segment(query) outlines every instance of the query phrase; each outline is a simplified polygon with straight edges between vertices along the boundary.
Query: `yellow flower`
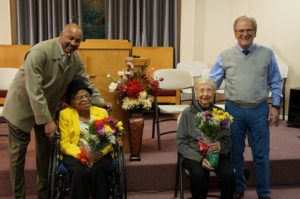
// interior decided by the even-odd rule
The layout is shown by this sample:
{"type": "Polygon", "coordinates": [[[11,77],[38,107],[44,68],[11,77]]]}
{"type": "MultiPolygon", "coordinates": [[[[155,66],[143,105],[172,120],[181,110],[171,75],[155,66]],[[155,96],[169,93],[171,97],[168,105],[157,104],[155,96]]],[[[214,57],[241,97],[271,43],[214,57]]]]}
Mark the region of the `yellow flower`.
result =
{"type": "Polygon", "coordinates": [[[108,125],[104,125],[105,131],[107,134],[113,132],[112,128],[108,125]]]}
{"type": "Polygon", "coordinates": [[[117,128],[118,126],[119,131],[124,131],[124,129],[122,121],[118,121],[117,124],[117,128]]]}

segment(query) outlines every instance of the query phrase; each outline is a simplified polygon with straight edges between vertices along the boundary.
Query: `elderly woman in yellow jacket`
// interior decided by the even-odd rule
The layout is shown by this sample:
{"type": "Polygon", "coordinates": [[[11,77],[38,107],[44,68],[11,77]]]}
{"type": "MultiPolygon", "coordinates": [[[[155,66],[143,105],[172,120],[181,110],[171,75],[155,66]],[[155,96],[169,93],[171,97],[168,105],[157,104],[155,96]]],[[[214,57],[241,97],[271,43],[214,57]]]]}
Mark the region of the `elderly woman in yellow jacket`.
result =
{"type": "Polygon", "coordinates": [[[63,161],[70,171],[72,176],[71,189],[71,199],[86,199],[90,197],[97,199],[108,199],[109,197],[108,177],[110,168],[112,164],[112,157],[111,155],[113,148],[111,144],[104,147],[97,155],[92,158],[87,155],[80,144],[81,134],[88,131],[91,120],[102,119],[108,116],[107,110],[98,107],[92,106],[91,101],[92,90],[81,80],[74,80],[69,84],[66,95],[66,100],[69,105],[69,107],[61,111],[59,117],[59,127],[61,135],[60,145],[63,156],[63,161]]]}

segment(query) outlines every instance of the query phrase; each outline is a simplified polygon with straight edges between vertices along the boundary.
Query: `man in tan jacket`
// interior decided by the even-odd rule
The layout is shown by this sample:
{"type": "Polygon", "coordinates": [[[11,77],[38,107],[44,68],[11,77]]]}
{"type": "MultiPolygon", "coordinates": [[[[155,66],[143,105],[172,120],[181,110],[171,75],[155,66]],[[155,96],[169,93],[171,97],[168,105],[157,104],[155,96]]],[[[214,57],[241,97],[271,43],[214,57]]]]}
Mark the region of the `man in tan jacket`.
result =
{"type": "Polygon", "coordinates": [[[75,79],[82,79],[93,91],[92,102],[97,105],[103,105],[104,101],[99,92],[94,85],[89,82],[89,78],[85,71],[84,65],[78,54],[75,52],[79,46],[83,35],[79,25],[71,23],[65,26],[60,37],[41,42],[31,48],[25,57],[25,61],[16,75],[9,89],[4,107],[3,114],[8,123],[9,131],[10,174],[10,178],[12,186],[14,198],[21,199],[25,198],[25,190],[24,169],[26,152],[30,139],[30,131],[34,129],[36,140],[36,144],[38,187],[38,198],[43,199],[48,197],[48,190],[47,183],[50,152],[50,139],[57,130],[57,126],[55,122],[55,114],[57,110],[59,102],[66,90],[68,83],[75,79]]]}

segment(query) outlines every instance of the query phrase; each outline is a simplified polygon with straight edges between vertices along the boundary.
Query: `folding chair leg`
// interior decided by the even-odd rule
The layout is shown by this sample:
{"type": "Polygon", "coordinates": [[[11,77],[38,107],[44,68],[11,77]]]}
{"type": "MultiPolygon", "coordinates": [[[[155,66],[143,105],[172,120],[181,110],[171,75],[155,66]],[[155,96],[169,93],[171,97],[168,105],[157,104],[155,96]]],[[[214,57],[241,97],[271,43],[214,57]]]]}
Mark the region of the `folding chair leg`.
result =
{"type": "Polygon", "coordinates": [[[183,171],[181,163],[179,163],[179,185],[180,199],[184,199],[184,195],[183,180],[183,171]]]}
{"type": "Polygon", "coordinates": [[[156,114],[156,109],[154,109],[154,111],[152,121],[152,139],[154,139],[155,135],[155,126],[157,121],[156,114]]]}
{"type": "Polygon", "coordinates": [[[161,150],[161,146],[160,131],[159,116],[158,110],[156,113],[156,124],[157,130],[156,128],[157,134],[157,138],[158,150],[161,150]]]}
{"type": "Polygon", "coordinates": [[[179,166],[180,162],[179,158],[177,158],[176,171],[175,188],[174,186],[174,198],[177,198],[178,194],[179,179],[179,166]]]}

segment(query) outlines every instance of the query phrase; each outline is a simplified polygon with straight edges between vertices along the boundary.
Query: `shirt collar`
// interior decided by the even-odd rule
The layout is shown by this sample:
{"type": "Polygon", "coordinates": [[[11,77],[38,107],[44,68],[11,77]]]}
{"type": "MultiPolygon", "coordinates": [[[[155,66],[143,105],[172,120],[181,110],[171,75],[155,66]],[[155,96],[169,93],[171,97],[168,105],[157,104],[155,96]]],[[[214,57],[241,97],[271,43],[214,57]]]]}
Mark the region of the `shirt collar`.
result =
{"type": "Polygon", "coordinates": [[[253,48],[254,48],[256,44],[252,43],[250,47],[246,49],[241,48],[237,43],[237,46],[240,51],[246,50],[250,50],[249,51],[253,50],[253,48]]]}

